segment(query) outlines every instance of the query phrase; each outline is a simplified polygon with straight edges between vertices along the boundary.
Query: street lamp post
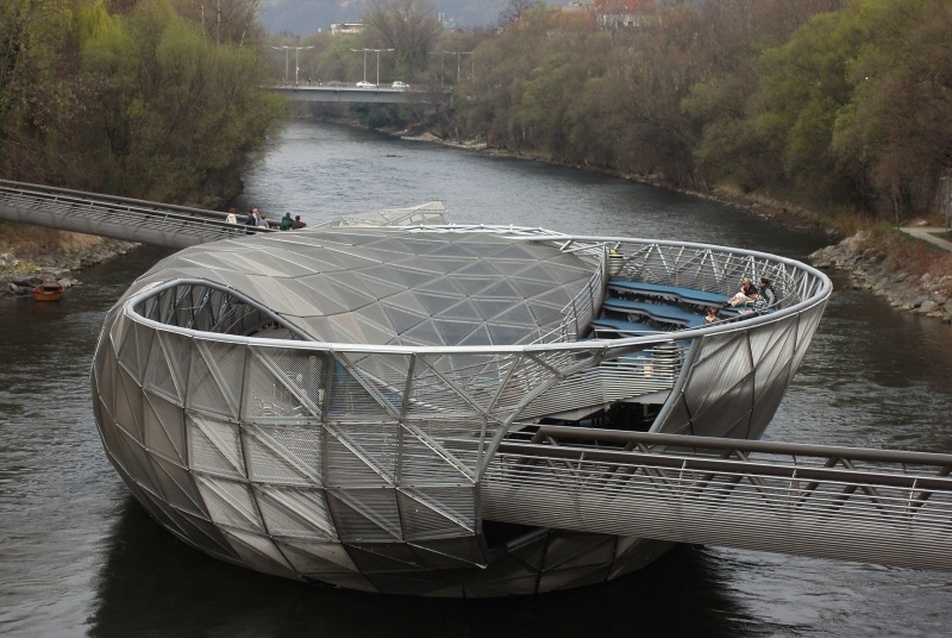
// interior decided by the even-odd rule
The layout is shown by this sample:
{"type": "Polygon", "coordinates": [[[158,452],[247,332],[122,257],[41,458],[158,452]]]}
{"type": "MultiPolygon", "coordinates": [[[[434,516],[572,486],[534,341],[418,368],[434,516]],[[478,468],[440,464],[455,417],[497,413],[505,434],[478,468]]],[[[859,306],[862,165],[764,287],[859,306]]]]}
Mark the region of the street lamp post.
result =
{"type": "Polygon", "coordinates": [[[379,76],[379,72],[380,52],[382,51],[391,52],[395,50],[391,48],[386,49],[373,49],[376,53],[376,83],[379,88],[380,83],[379,76]]]}
{"type": "MultiPolygon", "coordinates": [[[[457,86],[461,79],[461,60],[462,56],[467,55],[474,56],[475,51],[444,51],[441,52],[444,57],[447,54],[455,54],[457,58],[457,86]]],[[[443,77],[442,68],[442,60],[441,63],[441,89],[442,87],[442,75],[443,77]]],[[[474,75],[474,66],[475,62],[473,60],[473,68],[471,72],[471,76],[474,75]]]]}
{"type": "Polygon", "coordinates": [[[474,55],[474,51],[456,51],[457,59],[457,84],[459,84],[461,77],[461,56],[466,55],[474,55]]]}
{"type": "Polygon", "coordinates": [[[365,48],[363,49],[351,49],[352,52],[363,52],[364,56],[363,67],[363,81],[366,82],[367,60],[367,53],[371,49],[365,48]]]}
{"type": "Polygon", "coordinates": [[[295,86],[299,85],[299,51],[303,49],[306,50],[316,48],[312,45],[308,46],[302,46],[294,47],[295,51],[295,61],[296,65],[295,70],[295,86]]]}
{"type": "Polygon", "coordinates": [[[278,46],[272,45],[272,49],[279,50],[284,49],[286,54],[286,63],[285,70],[284,83],[286,86],[288,82],[289,62],[289,54],[290,46],[278,46]]]}
{"type": "Polygon", "coordinates": [[[286,62],[284,84],[288,85],[289,67],[289,53],[291,49],[295,50],[295,85],[297,85],[299,80],[299,51],[303,50],[316,48],[312,45],[308,46],[291,46],[287,45],[279,46],[272,45],[272,48],[276,50],[284,50],[286,54],[286,62]]]}
{"type": "Polygon", "coordinates": [[[367,52],[376,52],[376,84],[379,88],[380,79],[379,72],[380,52],[391,52],[396,49],[390,48],[382,49],[366,48],[361,49],[350,49],[354,52],[363,52],[364,56],[363,75],[363,81],[367,82],[367,52]]]}

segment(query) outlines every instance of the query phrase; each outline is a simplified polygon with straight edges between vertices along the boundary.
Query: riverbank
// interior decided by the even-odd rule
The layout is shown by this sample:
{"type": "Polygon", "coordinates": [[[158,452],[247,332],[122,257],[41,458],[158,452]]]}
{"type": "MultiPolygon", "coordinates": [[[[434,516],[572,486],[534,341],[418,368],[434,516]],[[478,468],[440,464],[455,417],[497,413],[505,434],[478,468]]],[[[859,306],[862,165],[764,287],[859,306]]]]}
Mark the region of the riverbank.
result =
{"type": "MultiPolygon", "coordinates": [[[[844,238],[841,230],[829,227],[830,221],[791,203],[723,188],[716,188],[709,192],[700,192],[676,187],[663,182],[592,167],[571,165],[574,169],[596,172],[652,185],[721,203],[789,228],[810,229],[828,234],[831,244],[809,256],[810,263],[820,269],[834,268],[848,272],[854,287],[868,290],[885,299],[895,308],[952,323],[952,255],[947,255],[934,247],[923,247],[915,239],[895,233],[891,236],[867,230],[860,230],[844,238]]],[[[517,157],[559,164],[546,159],[495,149],[482,143],[445,140],[431,133],[413,134],[405,132],[392,133],[406,140],[438,143],[464,150],[496,156],[517,157]]],[[[844,223],[844,227],[856,226],[856,221],[851,219],[844,223]]]]}
{"type": "Polygon", "coordinates": [[[854,287],[868,290],[885,299],[895,308],[952,323],[952,254],[939,247],[927,245],[920,240],[904,237],[897,233],[879,233],[872,231],[862,231],[840,242],[817,251],[810,256],[812,264],[821,269],[834,267],[849,272],[854,287]]]}
{"type": "Polygon", "coordinates": [[[3,225],[4,232],[0,241],[0,299],[30,295],[34,287],[44,282],[55,281],[68,288],[83,283],[75,274],[85,268],[124,254],[137,247],[135,243],[51,229],[9,223],[3,225]]]}

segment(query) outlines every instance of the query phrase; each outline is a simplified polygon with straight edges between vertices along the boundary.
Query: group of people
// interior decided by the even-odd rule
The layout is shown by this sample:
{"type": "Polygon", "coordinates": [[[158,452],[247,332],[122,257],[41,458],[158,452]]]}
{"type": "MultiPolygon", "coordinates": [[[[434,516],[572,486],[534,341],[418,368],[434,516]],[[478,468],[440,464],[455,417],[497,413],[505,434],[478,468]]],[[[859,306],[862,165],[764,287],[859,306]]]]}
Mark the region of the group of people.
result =
{"type": "MultiPolygon", "coordinates": [[[[729,307],[747,306],[751,308],[743,312],[759,312],[774,305],[776,296],[769,278],[761,277],[759,287],[748,277],[743,277],[741,284],[741,289],[726,302],[729,307]]],[[[719,318],[717,307],[708,307],[705,319],[706,324],[716,322],[719,318]]]]}
{"type": "MultiPolygon", "coordinates": [[[[249,227],[264,228],[274,228],[282,230],[290,230],[304,228],[307,224],[302,221],[300,215],[293,217],[288,212],[277,222],[270,221],[264,213],[260,212],[258,208],[254,207],[249,210],[245,222],[245,226],[249,227]]],[[[238,225],[237,213],[235,208],[231,208],[226,216],[226,223],[238,225]]]]}
{"type": "Polygon", "coordinates": [[[734,307],[742,305],[752,305],[755,310],[761,310],[774,304],[776,297],[769,279],[765,277],[760,277],[760,287],[754,284],[751,278],[743,277],[741,284],[741,289],[728,302],[730,306],[734,307]]]}

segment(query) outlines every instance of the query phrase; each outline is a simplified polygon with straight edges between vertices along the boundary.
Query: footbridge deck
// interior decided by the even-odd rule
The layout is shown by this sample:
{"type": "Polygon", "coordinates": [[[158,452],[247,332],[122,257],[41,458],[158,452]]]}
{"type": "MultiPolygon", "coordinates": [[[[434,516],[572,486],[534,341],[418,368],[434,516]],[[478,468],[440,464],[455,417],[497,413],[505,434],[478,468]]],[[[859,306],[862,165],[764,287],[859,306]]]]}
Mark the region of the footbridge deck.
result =
{"type": "Polygon", "coordinates": [[[952,570],[952,455],[627,432],[560,426],[542,426],[531,440],[504,442],[496,458],[489,464],[481,484],[484,518],[503,522],[621,535],[916,568],[952,570]]]}
{"type": "Polygon", "coordinates": [[[0,180],[0,219],[17,222],[173,248],[181,248],[236,236],[240,233],[268,232],[270,230],[226,223],[226,213],[219,212],[45,186],[0,180]]]}
{"type": "MultiPolygon", "coordinates": [[[[177,249],[262,232],[276,232],[271,228],[245,226],[242,214],[236,224],[226,222],[227,214],[223,212],[18,182],[0,180],[0,220],[16,222],[177,249]]],[[[330,226],[363,223],[417,224],[443,222],[445,210],[439,201],[416,206],[350,215],[320,222],[317,226],[330,226]]]]}

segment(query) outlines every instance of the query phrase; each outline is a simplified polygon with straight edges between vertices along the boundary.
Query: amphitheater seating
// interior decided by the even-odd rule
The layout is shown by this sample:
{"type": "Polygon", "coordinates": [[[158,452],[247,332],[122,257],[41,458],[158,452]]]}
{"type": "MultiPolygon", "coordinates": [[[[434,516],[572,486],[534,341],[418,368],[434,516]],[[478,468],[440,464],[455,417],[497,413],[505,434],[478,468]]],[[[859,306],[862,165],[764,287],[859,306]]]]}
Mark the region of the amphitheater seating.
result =
{"type": "Polygon", "coordinates": [[[704,319],[701,314],[691,312],[675,305],[658,303],[613,297],[608,297],[603,304],[603,309],[622,313],[639,315],[651,320],[680,327],[697,327],[703,325],[704,319]]]}
{"type": "Polygon", "coordinates": [[[709,306],[721,306],[727,303],[730,299],[729,295],[709,292],[679,287],[616,279],[609,279],[608,284],[609,291],[615,290],[619,292],[631,293],[646,297],[654,297],[664,299],[668,301],[709,306]]]}
{"type": "Polygon", "coordinates": [[[602,317],[592,321],[591,326],[596,332],[608,331],[617,333],[623,336],[640,336],[646,334],[659,332],[658,328],[648,324],[610,318],[608,317],[602,317]]]}

